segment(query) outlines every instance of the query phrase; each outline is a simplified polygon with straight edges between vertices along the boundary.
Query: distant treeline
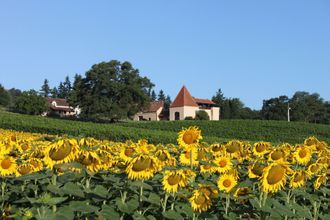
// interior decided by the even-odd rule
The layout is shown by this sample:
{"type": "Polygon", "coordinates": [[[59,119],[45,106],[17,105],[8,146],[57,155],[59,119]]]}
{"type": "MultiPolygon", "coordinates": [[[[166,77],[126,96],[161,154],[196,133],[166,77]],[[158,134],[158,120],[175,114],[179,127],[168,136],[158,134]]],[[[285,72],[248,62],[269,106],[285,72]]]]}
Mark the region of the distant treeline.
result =
{"type": "MultiPolygon", "coordinates": [[[[153,88],[155,85],[146,77],[140,76],[139,70],[134,68],[130,62],[120,62],[116,60],[112,60],[108,62],[103,62],[93,65],[84,75],[76,74],[72,83],[68,76],[57,86],[51,88],[46,78],[39,91],[32,90],[24,91],[14,88],[7,90],[0,84],[0,105],[11,111],[27,114],[40,114],[48,109],[45,97],[60,98],[67,99],[71,106],[79,106],[81,110],[80,118],[83,119],[97,121],[113,121],[132,118],[135,113],[146,108],[150,102],[155,100],[164,101],[165,105],[164,115],[168,115],[171,102],[171,98],[161,89],[157,95],[153,88]]],[[[266,100],[263,100],[263,105],[261,110],[253,110],[245,105],[239,98],[226,98],[220,88],[211,99],[220,107],[220,119],[251,119],[274,120],[288,120],[288,113],[289,111],[291,121],[302,121],[306,122],[330,124],[330,102],[323,99],[316,93],[311,94],[303,91],[298,91],[290,98],[284,95],[266,100]]]]}

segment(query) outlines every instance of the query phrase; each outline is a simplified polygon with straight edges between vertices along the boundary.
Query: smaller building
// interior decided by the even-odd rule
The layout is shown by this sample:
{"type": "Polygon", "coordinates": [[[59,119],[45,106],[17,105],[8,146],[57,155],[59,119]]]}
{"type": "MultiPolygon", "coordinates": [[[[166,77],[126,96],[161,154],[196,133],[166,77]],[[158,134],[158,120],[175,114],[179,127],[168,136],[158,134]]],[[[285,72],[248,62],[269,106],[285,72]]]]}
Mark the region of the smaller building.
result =
{"type": "Polygon", "coordinates": [[[153,101],[155,102],[151,102],[149,106],[144,110],[135,114],[133,121],[159,121],[163,119],[164,102],[162,101],[153,101]]]}
{"type": "Polygon", "coordinates": [[[43,114],[45,116],[50,116],[69,117],[77,117],[80,113],[81,110],[77,107],[75,108],[69,105],[69,103],[65,100],[67,99],[55,98],[47,98],[48,105],[49,107],[48,111],[43,114]]]}
{"type": "Polygon", "coordinates": [[[219,120],[220,112],[220,108],[215,106],[217,105],[212,101],[207,99],[193,98],[188,90],[184,85],[179,92],[177,96],[173,102],[170,107],[170,115],[169,119],[172,121],[173,120],[183,120],[187,117],[190,117],[195,118],[197,112],[201,110],[205,111],[208,115],[210,120],[219,120]]]}

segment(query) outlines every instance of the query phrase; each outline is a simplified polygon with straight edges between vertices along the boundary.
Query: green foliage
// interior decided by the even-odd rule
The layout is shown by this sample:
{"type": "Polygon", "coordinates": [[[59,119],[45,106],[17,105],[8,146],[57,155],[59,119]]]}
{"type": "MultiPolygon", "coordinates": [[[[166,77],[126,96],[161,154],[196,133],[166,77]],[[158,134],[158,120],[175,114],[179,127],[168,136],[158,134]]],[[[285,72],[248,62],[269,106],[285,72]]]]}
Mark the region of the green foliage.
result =
{"type": "Polygon", "coordinates": [[[17,98],[15,102],[13,110],[18,113],[34,115],[39,115],[46,111],[47,111],[47,103],[45,98],[38,95],[36,91],[33,90],[29,90],[31,91],[24,92],[20,95],[17,98]]]}
{"type": "Polygon", "coordinates": [[[187,118],[186,116],[184,120],[193,120],[195,119],[191,116],[187,116],[187,118]]]}
{"type": "Polygon", "coordinates": [[[42,95],[44,97],[48,97],[50,95],[51,91],[50,87],[49,86],[49,81],[46,79],[45,79],[40,91],[40,95],[42,95]]]}
{"type": "Polygon", "coordinates": [[[195,120],[209,120],[209,116],[206,111],[202,110],[200,110],[196,112],[195,120]]]}
{"type": "Polygon", "coordinates": [[[272,98],[268,100],[264,100],[261,112],[262,118],[268,120],[287,120],[287,113],[289,98],[286,96],[281,96],[277,98],[272,98]]]}
{"type": "Polygon", "coordinates": [[[245,120],[198,121],[176,121],[144,122],[130,122],[110,124],[102,124],[87,122],[72,121],[68,120],[48,118],[23,115],[5,112],[0,112],[0,127],[14,130],[34,132],[54,134],[65,134],[73,136],[88,136],[100,139],[110,139],[116,141],[125,141],[130,139],[136,141],[142,138],[146,139],[151,143],[176,143],[177,132],[183,128],[181,127],[197,126],[201,128],[203,132],[203,140],[210,143],[217,142],[222,142],[233,139],[239,139],[253,141],[267,141],[275,143],[289,142],[290,143],[301,143],[306,138],[313,135],[324,141],[330,142],[330,126],[321,124],[312,124],[300,122],[293,122],[289,123],[281,121],[245,120]]]}
{"type": "Polygon", "coordinates": [[[133,66],[128,62],[121,63],[115,60],[108,62],[104,62],[93,65],[91,69],[85,73],[85,77],[80,79],[76,78],[77,81],[74,84],[74,93],[71,97],[71,102],[79,105],[82,111],[81,113],[81,117],[95,120],[112,120],[125,119],[132,116],[137,112],[148,105],[150,100],[149,94],[153,85],[148,78],[140,76],[138,70],[133,68],[133,66]]]}
{"type": "Polygon", "coordinates": [[[7,107],[10,103],[10,96],[8,91],[0,84],[0,106],[7,107]]]}

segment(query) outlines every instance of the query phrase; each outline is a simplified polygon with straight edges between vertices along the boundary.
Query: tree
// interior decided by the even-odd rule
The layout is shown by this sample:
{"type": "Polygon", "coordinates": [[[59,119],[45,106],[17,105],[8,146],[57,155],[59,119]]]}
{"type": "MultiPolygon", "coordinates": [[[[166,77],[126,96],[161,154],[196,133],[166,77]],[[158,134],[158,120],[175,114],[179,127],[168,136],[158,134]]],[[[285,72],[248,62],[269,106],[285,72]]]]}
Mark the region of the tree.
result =
{"type": "Polygon", "coordinates": [[[37,92],[35,90],[31,90],[29,91],[25,91],[20,95],[17,98],[14,107],[14,111],[19,113],[26,114],[35,115],[39,115],[46,111],[47,111],[47,102],[45,98],[41,96],[39,96],[37,92]]]}
{"type": "Polygon", "coordinates": [[[10,97],[10,102],[9,107],[12,108],[13,108],[14,105],[18,96],[21,95],[22,91],[18,89],[12,88],[8,90],[10,97]]]}
{"type": "Polygon", "coordinates": [[[137,112],[146,107],[150,101],[150,97],[149,95],[152,87],[154,86],[147,77],[141,77],[138,70],[133,68],[133,66],[128,62],[121,63],[115,60],[108,62],[103,62],[93,65],[91,69],[85,73],[85,77],[81,79],[81,85],[77,87],[77,92],[75,95],[76,99],[76,104],[80,106],[81,110],[81,117],[96,120],[116,120],[131,117],[137,112]]]}
{"type": "Polygon", "coordinates": [[[154,101],[156,101],[157,97],[157,96],[154,90],[152,90],[151,96],[151,100],[154,101]]]}
{"type": "Polygon", "coordinates": [[[78,106],[80,102],[80,100],[83,100],[83,96],[82,98],[83,93],[80,92],[83,90],[83,79],[81,75],[77,74],[76,74],[74,78],[74,82],[71,90],[68,97],[68,101],[71,106],[78,106]]]}
{"type": "Polygon", "coordinates": [[[202,110],[200,110],[196,112],[195,120],[209,120],[209,116],[206,111],[202,110]]]}
{"type": "Polygon", "coordinates": [[[10,102],[10,96],[7,90],[0,84],[0,106],[6,107],[9,106],[10,102]]]}
{"type": "Polygon", "coordinates": [[[160,90],[158,96],[158,101],[164,101],[165,102],[166,97],[164,91],[162,90],[160,90]]]}
{"type": "Polygon", "coordinates": [[[54,98],[58,98],[58,91],[56,87],[55,86],[52,90],[51,88],[51,92],[49,93],[51,93],[51,97],[54,98]]]}
{"type": "Polygon", "coordinates": [[[43,97],[48,97],[51,92],[49,85],[49,81],[46,79],[45,78],[44,83],[41,88],[40,93],[43,97]]]}
{"type": "Polygon", "coordinates": [[[288,97],[283,95],[275,98],[273,98],[266,100],[263,101],[263,105],[261,111],[262,118],[268,120],[287,120],[287,111],[288,107],[289,99],[288,97]]]}

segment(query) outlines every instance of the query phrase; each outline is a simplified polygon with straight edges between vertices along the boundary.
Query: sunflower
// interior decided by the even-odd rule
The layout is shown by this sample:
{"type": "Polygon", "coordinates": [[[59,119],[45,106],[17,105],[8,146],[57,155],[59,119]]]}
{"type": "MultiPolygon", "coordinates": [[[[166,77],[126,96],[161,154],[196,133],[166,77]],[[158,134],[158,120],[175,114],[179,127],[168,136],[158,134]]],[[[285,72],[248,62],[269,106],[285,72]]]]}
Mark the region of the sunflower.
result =
{"type": "Polygon", "coordinates": [[[286,155],[286,154],[284,150],[280,148],[277,148],[275,149],[269,153],[268,157],[268,161],[271,162],[284,162],[286,158],[285,159],[286,155]]]}
{"type": "Polygon", "coordinates": [[[312,154],[312,150],[308,147],[304,145],[298,145],[296,148],[294,154],[293,152],[293,157],[294,159],[298,164],[305,165],[310,161],[312,154]]]}
{"type": "Polygon", "coordinates": [[[241,152],[242,152],[243,144],[241,141],[237,140],[234,140],[230,141],[226,144],[225,145],[226,154],[230,157],[233,158],[237,158],[239,157],[241,152]]]}
{"type": "Polygon", "coordinates": [[[217,144],[212,144],[210,147],[210,152],[215,156],[223,154],[225,151],[225,149],[223,145],[217,144]]]}
{"type": "Polygon", "coordinates": [[[154,156],[158,159],[161,166],[161,167],[168,166],[176,166],[176,159],[170,155],[170,154],[167,150],[163,149],[160,149],[155,152],[154,156]]]}
{"type": "Polygon", "coordinates": [[[192,149],[198,146],[199,142],[202,138],[201,134],[201,130],[194,126],[192,126],[186,129],[182,129],[178,134],[178,138],[177,140],[179,145],[187,149],[188,150],[192,149]]]}
{"type": "Polygon", "coordinates": [[[235,191],[233,195],[235,200],[241,203],[246,203],[244,202],[248,201],[248,197],[249,197],[251,193],[251,189],[247,187],[238,187],[235,191]]]}
{"type": "Polygon", "coordinates": [[[26,164],[29,164],[33,166],[34,167],[34,171],[36,172],[42,170],[43,168],[43,164],[41,160],[37,158],[32,158],[28,160],[27,159],[26,164]]]}
{"type": "Polygon", "coordinates": [[[189,180],[187,176],[183,171],[184,170],[176,170],[172,171],[166,170],[162,181],[163,187],[166,192],[171,193],[171,192],[175,193],[177,192],[179,187],[184,187],[188,184],[189,180]]]}
{"type": "Polygon", "coordinates": [[[113,166],[115,164],[115,160],[112,154],[108,152],[108,151],[101,148],[100,148],[96,150],[96,152],[100,160],[99,164],[98,166],[102,169],[106,170],[113,166]]]}
{"type": "Polygon", "coordinates": [[[304,140],[304,143],[306,146],[313,147],[319,143],[319,141],[316,137],[312,136],[304,140]]]}
{"type": "Polygon", "coordinates": [[[274,193],[276,192],[285,186],[286,182],[286,177],[287,177],[286,173],[288,169],[289,169],[287,165],[283,164],[276,163],[272,163],[264,169],[261,179],[261,190],[267,193],[271,192],[274,193]]]}
{"type": "Polygon", "coordinates": [[[319,173],[321,170],[323,166],[321,164],[317,163],[313,163],[309,165],[307,169],[307,173],[310,178],[315,175],[319,173]]]}
{"type": "Polygon", "coordinates": [[[0,159],[0,176],[7,176],[15,173],[16,172],[16,168],[17,166],[16,162],[14,158],[10,156],[1,156],[0,159]]]}
{"type": "Polygon", "coordinates": [[[290,182],[290,187],[293,188],[298,188],[304,185],[306,181],[307,175],[307,173],[303,170],[299,170],[301,171],[295,171],[291,177],[290,182]]]}
{"type": "Polygon", "coordinates": [[[127,147],[127,145],[123,147],[120,152],[120,158],[125,162],[129,162],[135,157],[136,153],[136,147],[133,145],[128,145],[127,147]]]}
{"type": "Polygon", "coordinates": [[[248,170],[248,177],[252,179],[255,178],[260,178],[262,176],[264,168],[265,168],[265,165],[264,165],[260,163],[256,162],[253,164],[249,165],[248,170]]]}
{"type": "Polygon", "coordinates": [[[223,174],[225,175],[220,176],[217,183],[218,184],[218,188],[222,191],[229,192],[237,185],[237,181],[234,175],[232,174],[223,174]]]}
{"type": "Polygon", "coordinates": [[[59,164],[67,163],[72,161],[76,158],[78,151],[78,143],[76,139],[62,139],[49,146],[45,153],[44,161],[47,165],[48,168],[52,169],[54,165],[59,164]]]}
{"type": "Polygon", "coordinates": [[[327,174],[325,173],[323,174],[318,176],[315,181],[314,183],[314,187],[315,189],[319,189],[321,185],[325,185],[327,181],[327,174]]]}
{"type": "Polygon", "coordinates": [[[217,172],[218,168],[219,167],[208,164],[204,164],[206,165],[200,165],[200,173],[208,173],[212,174],[216,172],[217,172]]]}
{"type": "Polygon", "coordinates": [[[91,150],[82,150],[77,153],[77,157],[76,161],[85,166],[87,170],[92,171],[90,172],[95,172],[99,171],[102,167],[101,164],[101,160],[96,152],[91,150]]]}
{"type": "Polygon", "coordinates": [[[271,144],[268,142],[258,142],[254,144],[253,149],[253,154],[258,157],[260,157],[266,154],[266,152],[267,154],[270,148],[271,148],[271,144]]]}
{"type": "Polygon", "coordinates": [[[220,173],[225,173],[231,169],[232,169],[232,165],[233,165],[230,159],[230,158],[223,156],[222,156],[215,158],[214,163],[215,165],[216,163],[217,171],[220,173]]]}
{"type": "Polygon", "coordinates": [[[159,168],[158,159],[152,156],[141,154],[129,162],[129,163],[126,169],[126,173],[128,174],[128,178],[133,179],[137,179],[144,180],[149,179],[153,176],[155,172],[159,170],[159,168]]]}
{"type": "Polygon", "coordinates": [[[29,151],[31,148],[31,144],[30,142],[26,140],[27,141],[20,141],[17,147],[18,151],[21,153],[23,153],[29,151]]]}
{"type": "Polygon", "coordinates": [[[34,166],[30,164],[21,164],[23,165],[19,165],[17,168],[16,176],[20,176],[28,174],[35,172],[34,166]]]}
{"type": "Polygon", "coordinates": [[[206,211],[210,208],[212,203],[211,198],[211,197],[213,193],[212,189],[209,187],[205,187],[203,186],[198,189],[193,191],[193,195],[192,196],[189,200],[194,211],[196,211],[200,213],[204,211],[206,211]]]}
{"type": "Polygon", "coordinates": [[[200,163],[199,162],[197,159],[198,155],[196,151],[196,149],[191,149],[193,150],[187,150],[185,151],[181,154],[180,155],[179,159],[181,164],[186,165],[190,165],[191,160],[190,158],[192,155],[192,165],[196,166],[200,163]]]}

